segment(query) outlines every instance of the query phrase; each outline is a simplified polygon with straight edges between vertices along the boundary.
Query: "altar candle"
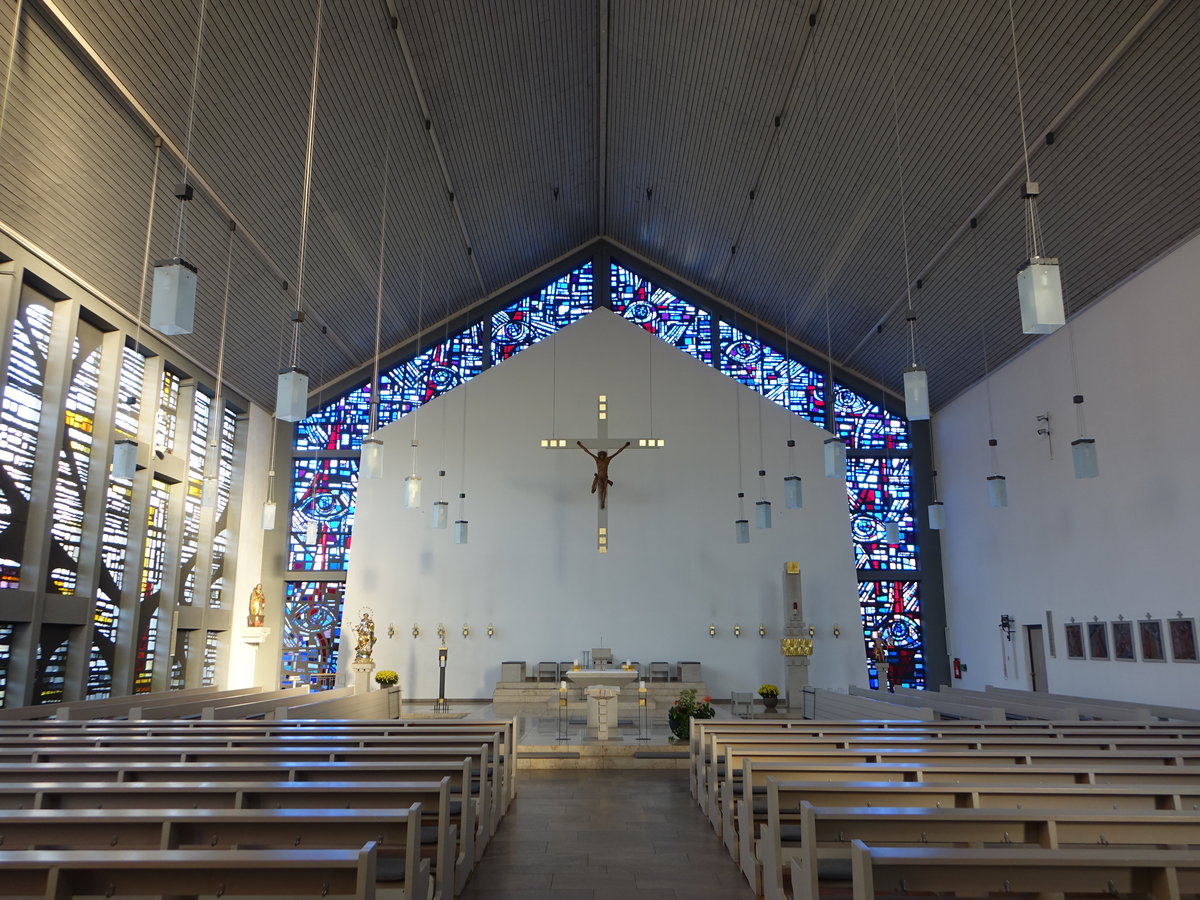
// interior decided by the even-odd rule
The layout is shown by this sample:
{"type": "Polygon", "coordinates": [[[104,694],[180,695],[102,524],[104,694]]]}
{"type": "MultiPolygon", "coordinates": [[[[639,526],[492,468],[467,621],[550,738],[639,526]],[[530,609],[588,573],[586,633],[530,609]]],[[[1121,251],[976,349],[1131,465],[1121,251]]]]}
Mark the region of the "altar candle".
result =
{"type": "Polygon", "coordinates": [[[639,683],[639,690],[645,690],[646,688],[646,683],[643,679],[639,683]]]}
{"type": "Polygon", "coordinates": [[[567,683],[565,680],[561,681],[560,682],[560,691],[564,691],[567,690],[567,683]]]}

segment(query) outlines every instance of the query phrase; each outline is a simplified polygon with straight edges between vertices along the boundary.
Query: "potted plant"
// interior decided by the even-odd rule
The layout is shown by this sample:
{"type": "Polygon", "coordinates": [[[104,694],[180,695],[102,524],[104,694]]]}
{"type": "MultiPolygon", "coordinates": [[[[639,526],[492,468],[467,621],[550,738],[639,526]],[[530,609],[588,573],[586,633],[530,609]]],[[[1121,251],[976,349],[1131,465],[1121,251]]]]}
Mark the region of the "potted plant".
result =
{"type": "Polygon", "coordinates": [[[399,681],[398,673],[392,670],[380,670],[374,676],[375,682],[382,688],[388,688],[396,685],[399,681]]]}
{"type": "Polygon", "coordinates": [[[774,710],[778,704],[779,690],[777,686],[769,683],[763,683],[758,690],[758,693],[763,700],[765,709],[770,710],[774,710]]]}
{"type": "Polygon", "coordinates": [[[711,704],[711,697],[707,696],[698,699],[696,689],[684,689],[668,711],[668,720],[673,739],[681,741],[689,739],[690,718],[709,719],[714,718],[714,710],[711,704]]]}

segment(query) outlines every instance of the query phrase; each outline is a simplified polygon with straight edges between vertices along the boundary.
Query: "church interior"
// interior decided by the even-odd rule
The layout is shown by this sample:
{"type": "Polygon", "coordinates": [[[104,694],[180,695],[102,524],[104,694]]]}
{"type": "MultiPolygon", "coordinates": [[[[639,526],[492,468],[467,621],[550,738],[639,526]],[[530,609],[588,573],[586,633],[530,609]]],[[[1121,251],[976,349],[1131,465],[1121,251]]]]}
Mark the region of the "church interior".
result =
{"type": "MultiPolygon", "coordinates": [[[[317,843],[287,850],[236,838],[218,852],[233,894],[532,898],[885,896],[891,883],[952,895],[1088,892],[1200,896],[1200,796],[1200,603],[1175,570],[1200,526],[1193,458],[1200,287],[1200,5],[1190,0],[986,1],[511,0],[507,1],[0,0],[0,758],[0,779],[73,779],[189,782],[188,762],[228,768],[226,782],[311,781],[317,843]],[[335,773],[391,798],[386,837],[363,849],[362,829],[385,831],[382,809],[340,821],[314,786],[335,773]],[[917,808],[881,823],[864,808],[905,804],[849,785],[835,797],[817,783],[905,782],[917,808]],[[1097,788],[1089,813],[1074,805],[1071,784],[1097,788]],[[411,772],[411,798],[390,794],[396,771],[411,772]],[[257,876],[268,866],[290,871],[272,886],[257,876]],[[157,744],[187,749],[166,767],[157,744]]],[[[84,896],[136,880],[115,853],[33,836],[0,858],[28,896],[84,896]]],[[[73,808],[139,805],[51,792],[27,802],[0,783],[0,817],[54,832],[73,808]]],[[[151,815],[167,887],[189,877],[189,817],[151,815]]],[[[282,799],[241,786],[228,828],[264,829],[282,799]]],[[[145,853],[142,887],[109,896],[171,895],[145,853]]]]}

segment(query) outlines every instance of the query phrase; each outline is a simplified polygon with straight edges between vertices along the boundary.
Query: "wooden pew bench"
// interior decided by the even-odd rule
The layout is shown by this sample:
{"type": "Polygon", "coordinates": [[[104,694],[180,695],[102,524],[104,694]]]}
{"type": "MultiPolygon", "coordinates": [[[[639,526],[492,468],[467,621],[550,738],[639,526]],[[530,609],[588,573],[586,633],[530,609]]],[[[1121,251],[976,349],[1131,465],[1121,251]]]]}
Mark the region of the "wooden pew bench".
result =
{"type": "Polygon", "coordinates": [[[846,878],[850,867],[850,842],[858,839],[871,846],[963,846],[982,847],[988,844],[1054,848],[1114,847],[1152,849],[1200,849],[1200,814],[1159,811],[1149,812],[1079,812],[1002,809],[946,809],[815,807],[805,801],[801,806],[799,842],[783,842],[781,857],[774,858],[776,844],[765,843],[764,872],[773,874],[763,887],[766,900],[785,898],[783,870],[790,867],[794,897],[818,897],[818,876],[831,871],[835,877],[846,878]]]}
{"type": "MultiPolygon", "coordinates": [[[[184,850],[207,849],[265,850],[288,849],[358,849],[370,841],[377,847],[377,880],[402,885],[418,884],[417,898],[426,899],[425,885],[431,878],[431,858],[422,858],[423,816],[420,802],[404,808],[372,810],[324,809],[256,809],[0,810],[0,827],[5,837],[3,850],[184,850]]],[[[451,898],[436,884],[433,896],[451,898]]]]}
{"type": "MultiPolygon", "coordinates": [[[[22,851],[0,852],[0,878],[10,896],[42,896],[50,900],[64,900],[78,896],[224,896],[344,897],[371,900],[376,897],[377,850],[372,842],[357,850],[132,850],[22,851]]],[[[414,880],[410,894],[406,884],[405,898],[424,898],[423,886],[414,880]]]]}
{"type": "Polygon", "coordinates": [[[969,849],[872,847],[856,840],[851,849],[854,900],[869,900],[891,894],[937,891],[939,895],[979,897],[995,893],[1054,893],[1106,896],[1143,895],[1159,900],[1177,900],[1182,895],[1200,892],[1200,855],[1192,851],[1080,849],[1068,850],[999,848],[969,849]]]}
{"type": "Polygon", "coordinates": [[[433,863],[433,874],[440,880],[445,872],[447,886],[453,881],[455,895],[465,886],[477,860],[477,835],[472,804],[455,803],[451,796],[452,776],[426,781],[254,781],[216,781],[201,767],[191,767],[192,780],[169,782],[47,782],[0,785],[0,816],[7,810],[49,810],[62,811],[103,810],[118,815],[121,811],[190,808],[199,810],[282,809],[328,810],[373,810],[420,804],[425,812],[421,843],[433,863]]]}

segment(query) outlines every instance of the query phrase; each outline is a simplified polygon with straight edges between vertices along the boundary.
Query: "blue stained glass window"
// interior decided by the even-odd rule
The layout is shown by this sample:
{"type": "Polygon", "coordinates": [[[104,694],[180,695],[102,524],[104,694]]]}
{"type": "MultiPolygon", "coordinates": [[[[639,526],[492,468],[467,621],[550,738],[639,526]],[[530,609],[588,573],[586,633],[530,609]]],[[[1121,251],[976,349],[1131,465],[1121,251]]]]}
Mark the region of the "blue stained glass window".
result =
{"type": "Polygon", "coordinates": [[[876,641],[882,640],[887,648],[889,676],[893,686],[920,688],[925,687],[925,659],[923,645],[923,628],[920,608],[919,581],[880,581],[859,583],[859,595],[863,626],[863,633],[871,688],[879,687],[879,674],[873,652],[876,641]]]}
{"type": "Polygon", "coordinates": [[[884,457],[880,458],[851,458],[847,460],[847,488],[856,565],[860,569],[895,569],[912,570],[918,568],[909,459],[884,457]],[[886,522],[896,522],[899,527],[899,543],[888,544],[885,527],[886,522]]]}
{"type": "Polygon", "coordinates": [[[893,415],[854,391],[839,385],[835,388],[835,409],[837,434],[845,442],[848,449],[893,451],[911,449],[907,421],[893,415]]]}
{"type": "Polygon", "coordinates": [[[336,673],[345,584],[339,582],[287,582],[284,609],[281,678],[281,686],[290,686],[294,677],[302,683],[308,683],[317,676],[327,676],[336,673]]]}
{"type": "Polygon", "coordinates": [[[310,451],[318,449],[339,450],[357,450],[368,432],[370,415],[370,385],[365,385],[328,404],[297,423],[295,435],[294,448],[298,451],[310,451]]]}
{"type": "Polygon", "coordinates": [[[819,425],[825,423],[824,375],[787,357],[722,320],[719,324],[719,370],[776,403],[819,425]]]}
{"type": "Polygon", "coordinates": [[[712,364],[711,316],[708,312],[695,307],[668,291],[614,263],[611,268],[611,306],[614,312],[656,335],[669,344],[708,364],[712,364]]]}
{"type": "Polygon", "coordinates": [[[538,292],[525,297],[491,317],[492,364],[498,364],[588,314],[593,308],[592,286],[593,280],[593,264],[589,261],[584,265],[553,282],[538,292]]]}
{"type": "Polygon", "coordinates": [[[326,459],[294,458],[292,514],[289,542],[289,568],[294,571],[346,570],[348,564],[354,515],[359,463],[357,459],[326,459]],[[316,528],[316,540],[309,544],[307,532],[311,522],[316,528]]]}

